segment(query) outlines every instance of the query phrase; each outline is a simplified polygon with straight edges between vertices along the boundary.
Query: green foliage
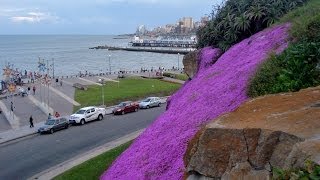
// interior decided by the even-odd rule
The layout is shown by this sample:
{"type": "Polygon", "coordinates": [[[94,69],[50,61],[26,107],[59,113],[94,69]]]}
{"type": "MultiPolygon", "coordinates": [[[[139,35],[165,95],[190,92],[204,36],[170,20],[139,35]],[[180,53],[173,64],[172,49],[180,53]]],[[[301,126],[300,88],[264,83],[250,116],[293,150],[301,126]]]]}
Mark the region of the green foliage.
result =
{"type": "Polygon", "coordinates": [[[248,95],[251,97],[254,97],[262,95],[275,93],[293,91],[297,91],[303,88],[319,85],[320,83],[320,72],[318,67],[320,60],[320,42],[308,42],[304,41],[289,46],[281,55],[277,56],[274,55],[260,67],[253,79],[251,80],[248,91],[248,95]]]}
{"type": "Polygon", "coordinates": [[[305,166],[303,169],[295,169],[285,170],[277,168],[273,168],[272,173],[273,175],[273,179],[278,180],[319,180],[320,178],[320,166],[310,161],[306,161],[305,166]]]}
{"type": "Polygon", "coordinates": [[[309,0],[304,6],[300,7],[295,10],[290,12],[280,19],[279,23],[290,22],[292,22],[291,34],[293,38],[297,40],[301,40],[301,37],[305,37],[306,34],[313,33],[320,35],[319,31],[320,31],[319,27],[320,19],[320,14],[319,16],[320,8],[320,1],[318,0],[309,0]],[[317,27],[318,25],[318,28],[314,28],[317,27]]]}
{"type": "Polygon", "coordinates": [[[316,0],[312,0],[304,6],[291,12],[280,21],[287,21],[290,17],[294,24],[291,32],[296,42],[290,46],[280,56],[273,55],[264,63],[261,66],[249,84],[248,93],[249,97],[254,97],[267,94],[292,91],[297,91],[303,88],[319,85],[320,83],[320,11],[315,12],[316,10],[320,10],[320,1],[316,0]],[[309,10],[305,9],[309,6],[309,10]]]}
{"type": "Polygon", "coordinates": [[[91,159],[73,168],[54,178],[54,180],[78,180],[99,179],[100,175],[106,170],[119,155],[129,147],[132,142],[133,141],[130,141],[111,150],[91,159]]]}
{"type": "Polygon", "coordinates": [[[206,46],[210,46],[217,47],[225,51],[233,45],[263,29],[269,26],[279,20],[283,15],[297,7],[302,5],[308,0],[228,0],[221,4],[223,5],[214,6],[212,13],[212,18],[208,24],[202,28],[199,29],[197,33],[198,39],[198,47],[201,48],[206,46]]]}

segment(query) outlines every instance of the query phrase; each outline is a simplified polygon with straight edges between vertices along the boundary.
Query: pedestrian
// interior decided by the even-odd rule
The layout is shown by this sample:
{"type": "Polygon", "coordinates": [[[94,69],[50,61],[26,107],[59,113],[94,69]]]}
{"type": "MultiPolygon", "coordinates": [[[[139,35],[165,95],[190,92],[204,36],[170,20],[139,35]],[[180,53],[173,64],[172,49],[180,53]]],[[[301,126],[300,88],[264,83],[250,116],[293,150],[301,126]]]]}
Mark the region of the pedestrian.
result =
{"type": "Polygon", "coordinates": [[[48,120],[52,119],[52,117],[51,113],[49,113],[48,118],[48,120]]]}
{"type": "Polygon", "coordinates": [[[60,86],[62,86],[62,79],[60,79],[60,86]]]}
{"type": "Polygon", "coordinates": [[[29,119],[30,124],[30,128],[33,128],[34,127],[33,122],[32,114],[29,119]]]}
{"type": "Polygon", "coordinates": [[[37,87],[33,86],[33,95],[35,95],[36,88],[37,87]]]}
{"type": "Polygon", "coordinates": [[[55,112],[55,116],[56,118],[60,117],[60,114],[57,112],[55,112]]]}
{"type": "Polygon", "coordinates": [[[28,89],[28,92],[27,92],[29,96],[30,92],[31,89],[29,85],[27,89],[28,89]]]}

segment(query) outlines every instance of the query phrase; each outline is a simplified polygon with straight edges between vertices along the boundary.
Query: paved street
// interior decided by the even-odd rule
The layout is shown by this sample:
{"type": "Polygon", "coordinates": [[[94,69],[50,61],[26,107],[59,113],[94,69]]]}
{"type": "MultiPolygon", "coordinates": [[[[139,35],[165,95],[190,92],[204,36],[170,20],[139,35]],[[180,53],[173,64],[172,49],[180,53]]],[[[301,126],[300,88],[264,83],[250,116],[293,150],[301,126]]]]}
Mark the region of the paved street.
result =
{"type": "Polygon", "coordinates": [[[145,128],[155,120],[165,109],[165,103],[159,108],[153,108],[145,110],[141,110],[136,113],[132,113],[121,116],[108,115],[101,121],[92,122],[82,126],[73,126],[66,130],[62,130],[53,134],[32,136],[15,142],[11,142],[7,144],[0,145],[0,179],[8,179],[12,180],[17,179],[25,179],[34,175],[42,171],[87,151],[140,129],[145,128]]]}

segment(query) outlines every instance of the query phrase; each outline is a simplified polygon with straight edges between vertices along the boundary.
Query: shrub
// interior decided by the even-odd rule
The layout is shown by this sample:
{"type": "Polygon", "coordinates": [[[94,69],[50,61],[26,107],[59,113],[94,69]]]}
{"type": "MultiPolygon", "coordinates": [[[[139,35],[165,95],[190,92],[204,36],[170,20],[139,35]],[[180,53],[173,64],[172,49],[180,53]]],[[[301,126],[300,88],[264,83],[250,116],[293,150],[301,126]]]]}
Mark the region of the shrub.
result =
{"type": "Polygon", "coordinates": [[[254,97],[262,95],[283,92],[293,91],[297,91],[303,88],[319,85],[320,79],[320,72],[318,67],[320,59],[320,49],[319,51],[320,43],[318,42],[310,42],[304,41],[289,46],[280,56],[272,55],[270,59],[262,65],[249,85],[248,94],[250,97],[254,97]]]}
{"type": "Polygon", "coordinates": [[[309,180],[307,179],[314,180],[319,180],[320,178],[320,165],[314,163],[310,161],[306,161],[305,166],[303,169],[295,169],[285,170],[277,168],[273,168],[272,172],[273,176],[273,179],[278,180],[289,180],[300,179],[304,179],[309,180]]]}

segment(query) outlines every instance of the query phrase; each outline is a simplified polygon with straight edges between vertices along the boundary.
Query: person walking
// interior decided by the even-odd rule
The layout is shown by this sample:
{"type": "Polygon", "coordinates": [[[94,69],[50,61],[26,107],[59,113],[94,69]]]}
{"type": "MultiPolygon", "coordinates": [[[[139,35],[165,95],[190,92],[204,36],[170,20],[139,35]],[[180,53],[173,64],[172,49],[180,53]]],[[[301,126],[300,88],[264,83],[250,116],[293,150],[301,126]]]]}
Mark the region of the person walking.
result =
{"type": "Polygon", "coordinates": [[[31,90],[30,86],[28,86],[28,92],[27,90],[28,96],[30,94],[30,90],[31,90]]]}
{"type": "Polygon", "coordinates": [[[62,79],[60,79],[60,86],[62,86],[62,79]]]}
{"type": "Polygon", "coordinates": [[[49,113],[48,118],[48,120],[52,119],[53,115],[52,117],[51,113],[49,113]]]}
{"type": "Polygon", "coordinates": [[[30,128],[33,128],[34,127],[33,120],[32,114],[29,119],[30,124],[30,128]]]}
{"type": "Polygon", "coordinates": [[[56,118],[60,117],[60,114],[57,112],[55,112],[55,116],[56,118]]]}
{"type": "Polygon", "coordinates": [[[37,87],[33,86],[33,95],[35,95],[36,88],[37,87]]]}

